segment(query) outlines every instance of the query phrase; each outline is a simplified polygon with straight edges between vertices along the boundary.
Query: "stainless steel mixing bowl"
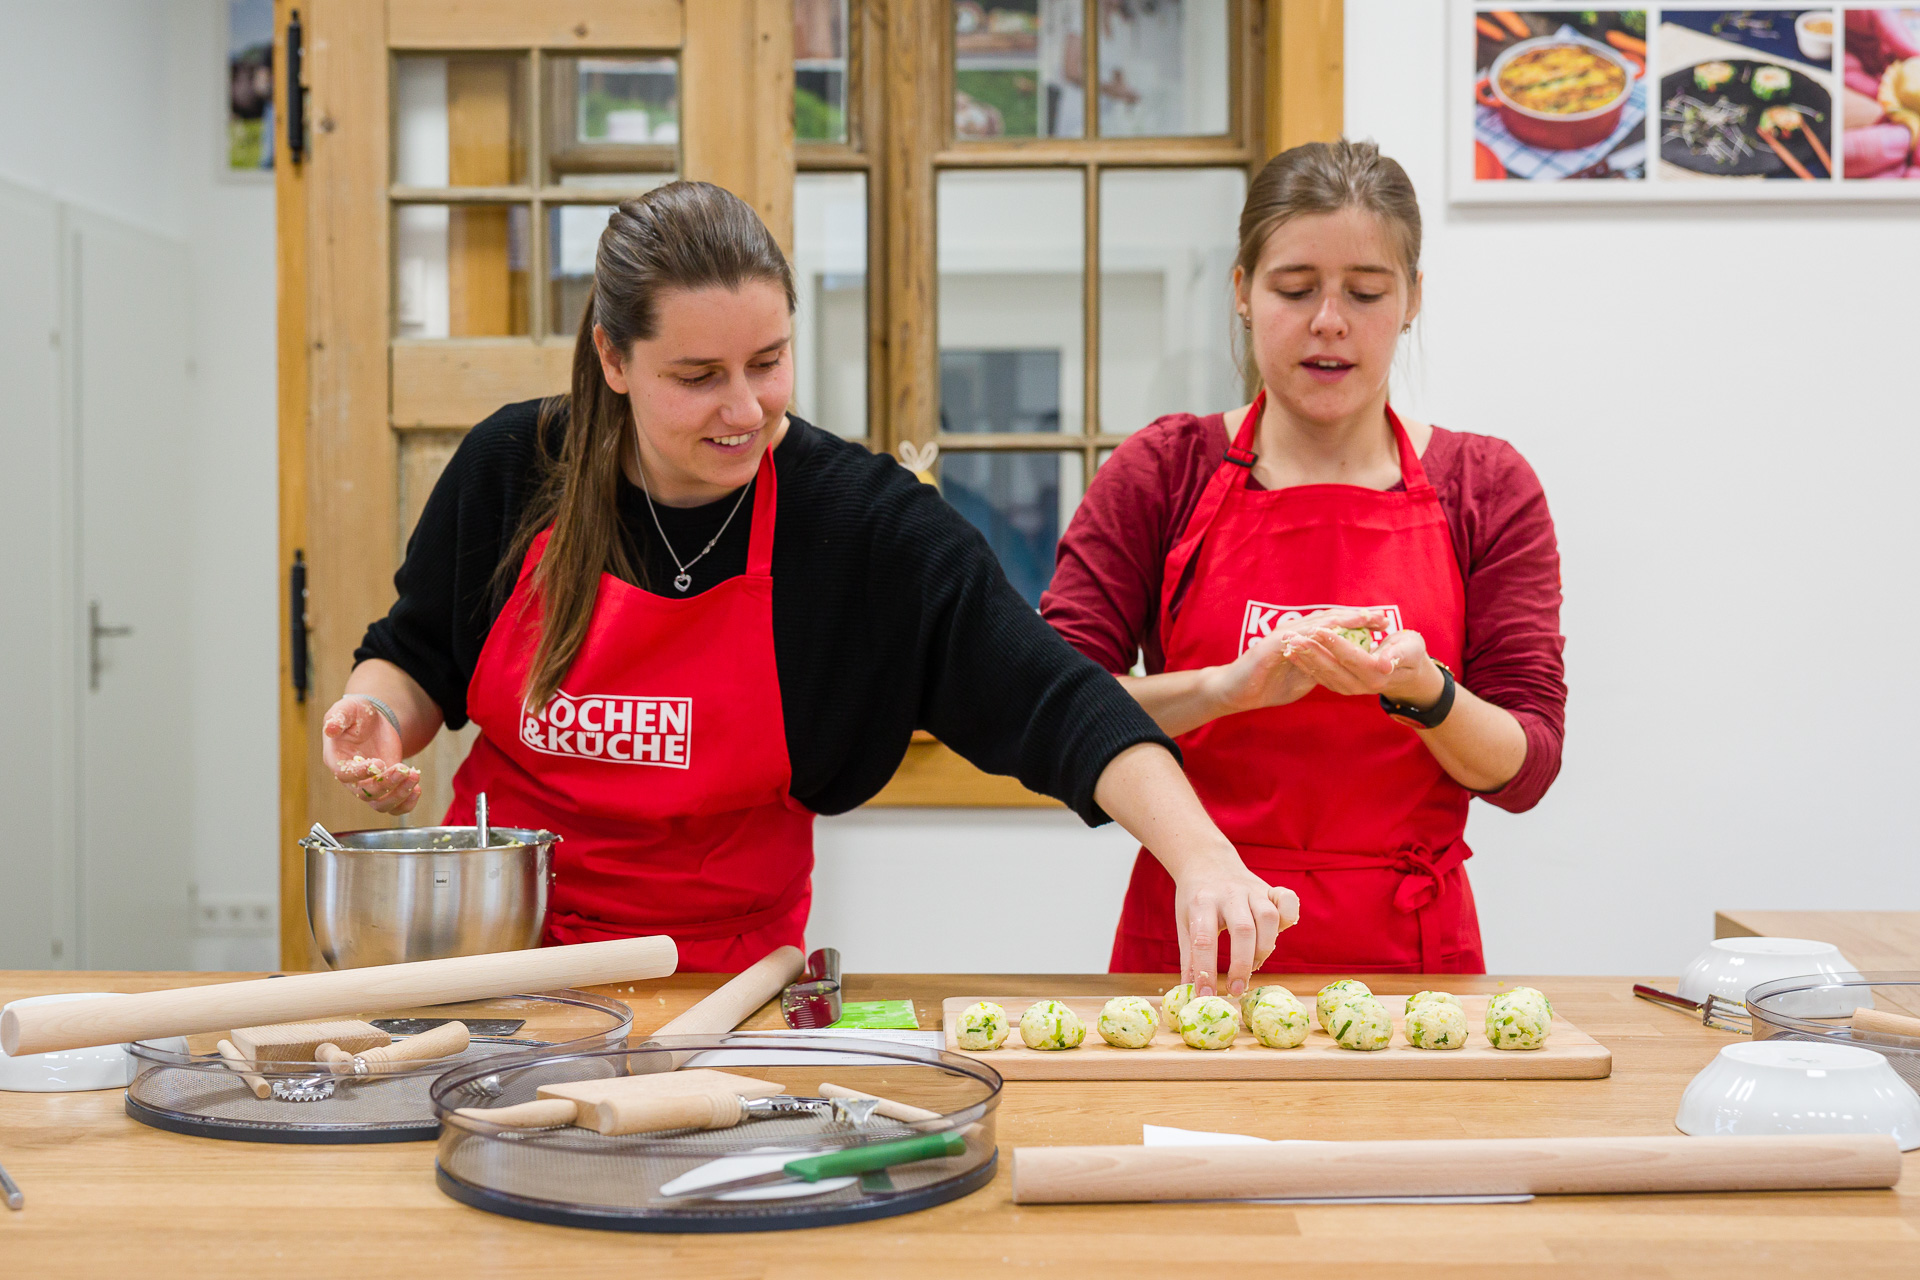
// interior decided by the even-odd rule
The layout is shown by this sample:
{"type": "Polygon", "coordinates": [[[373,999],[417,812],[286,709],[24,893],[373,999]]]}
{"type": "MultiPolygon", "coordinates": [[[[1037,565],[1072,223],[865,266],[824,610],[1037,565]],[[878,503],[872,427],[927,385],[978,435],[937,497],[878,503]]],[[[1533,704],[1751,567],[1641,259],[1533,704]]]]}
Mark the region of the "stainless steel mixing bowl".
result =
{"type": "Polygon", "coordinates": [[[551,849],[560,838],[549,831],[492,827],[489,846],[480,849],[474,827],[431,827],[335,833],[340,848],[332,848],[310,835],[299,842],[305,850],[307,915],[320,953],[331,969],[342,969],[531,948],[539,942],[551,876],[551,849]]]}

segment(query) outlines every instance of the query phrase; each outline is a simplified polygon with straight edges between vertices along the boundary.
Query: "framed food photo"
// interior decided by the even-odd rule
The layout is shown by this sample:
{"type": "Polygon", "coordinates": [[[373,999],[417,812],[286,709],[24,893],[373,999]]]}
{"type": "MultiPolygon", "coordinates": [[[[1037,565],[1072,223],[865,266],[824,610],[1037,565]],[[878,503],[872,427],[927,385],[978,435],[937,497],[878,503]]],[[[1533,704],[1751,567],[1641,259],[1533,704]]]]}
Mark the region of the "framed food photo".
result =
{"type": "Polygon", "coordinates": [[[1920,135],[1920,5],[1863,0],[1853,4],[1753,9],[1682,0],[1634,9],[1596,9],[1556,1],[1513,10],[1473,0],[1454,0],[1449,15],[1449,192],[1455,203],[1822,202],[1920,198],[1920,135]]]}

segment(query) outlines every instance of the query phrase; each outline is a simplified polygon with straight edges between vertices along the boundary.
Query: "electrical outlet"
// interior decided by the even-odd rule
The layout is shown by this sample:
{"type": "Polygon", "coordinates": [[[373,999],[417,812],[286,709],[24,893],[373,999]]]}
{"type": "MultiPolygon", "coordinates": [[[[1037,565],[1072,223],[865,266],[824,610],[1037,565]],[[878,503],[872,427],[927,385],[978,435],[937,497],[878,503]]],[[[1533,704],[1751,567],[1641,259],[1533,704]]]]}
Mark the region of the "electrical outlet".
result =
{"type": "Polygon", "coordinates": [[[277,903],[273,898],[244,895],[206,895],[195,893],[193,905],[194,933],[199,936],[219,936],[242,937],[271,935],[277,928],[277,903]]]}

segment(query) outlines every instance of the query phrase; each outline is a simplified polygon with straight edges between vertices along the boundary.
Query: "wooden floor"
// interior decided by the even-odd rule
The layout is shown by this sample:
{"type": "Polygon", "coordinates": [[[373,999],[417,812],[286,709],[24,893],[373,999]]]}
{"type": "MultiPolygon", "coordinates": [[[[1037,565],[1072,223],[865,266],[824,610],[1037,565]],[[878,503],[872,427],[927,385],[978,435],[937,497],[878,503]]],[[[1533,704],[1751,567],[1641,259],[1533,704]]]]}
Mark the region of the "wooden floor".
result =
{"type": "MultiPolygon", "coordinates": [[[[1920,1152],[1906,1157],[1906,1177],[1896,1191],[1749,1195],[1544,1198],[1519,1205],[1294,1207],[1239,1205],[1012,1206],[1004,1156],[1017,1145],[1139,1142],[1142,1121],[1271,1137],[1340,1138],[1667,1134],[1683,1086],[1731,1037],[1630,997],[1631,978],[1528,977],[1565,1014],[1614,1052],[1609,1079],[1511,1082],[1218,1083],[1016,1082],[1007,1086],[998,1118],[1003,1170],[992,1185],[963,1200],[922,1213],[860,1225],[765,1235],[647,1237],[532,1225],[465,1208],[433,1185],[434,1143],[316,1148],[214,1142],[144,1128],[122,1115],[120,1094],[0,1094],[0,1158],[27,1194],[26,1211],[0,1214],[0,1277],[402,1276],[586,1275],[603,1266],[623,1276],[837,1280],[894,1276],[1234,1274],[1605,1277],[1920,1277],[1920,1152]]],[[[978,990],[1041,995],[1149,990],[1151,984],[1103,976],[855,975],[848,980],[849,999],[915,998],[924,1027],[936,1026],[941,997],[978,990]]],[[[139,990],[239,975],[16,973],[0,973],[0,1001],[57,990],[139,990]]],[[[659,1025],[718,983],[712,976],[685,975],[606,991],[632,1003],[638,1032],[659,1025]]],[[[1380,992],[1409,992],[1434,983],[1404,975],[1376,980],[1380,992]]],[[[1499,979],[1454,979],[1454,991],[1493,991],[1499,979]]],[[[769,1008],[752,1025],[777,1024],[769,1008]]]]}

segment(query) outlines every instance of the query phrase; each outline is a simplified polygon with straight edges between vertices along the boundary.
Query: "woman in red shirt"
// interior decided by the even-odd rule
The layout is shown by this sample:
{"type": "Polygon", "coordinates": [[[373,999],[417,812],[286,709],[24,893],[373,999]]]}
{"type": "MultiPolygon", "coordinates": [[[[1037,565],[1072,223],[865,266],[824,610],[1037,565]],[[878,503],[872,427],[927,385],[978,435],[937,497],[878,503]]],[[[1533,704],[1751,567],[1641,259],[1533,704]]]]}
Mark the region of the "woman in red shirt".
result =
{"type": "MultiPolygon", "coordinates": [[[[1392,356],[1420,307],[1420,211],[1406,173],[1372,144],[1343,142],[1299,146],[1272,159],[1248,189],[1233,280],[1237,306],[1263,386],[1251,405],[1220,414],[1165,416],[1135,435],[1100,469],[1062,542],[1042,613],[1069,642],[1113,672],[1183,750],[1186,769],[1207,809],[1255,873],[1312,905],[1263,966],[1274,971],[1484,972],[1463,834],[1471,795],[1518,813],[1536,804],[1559,770],[1564,702],[1558,550],[1543,491],[1531,468],[1507,442],[1401,419],[1387,403],[1392,356]],[[1140,653],[1146,675],[1127,676],[1140,653]]],[[[1171,880],[1144,854],[1137,859],[1112,951],[1111,970],[1164,972],[1181,967],[1171,880]]]]}

